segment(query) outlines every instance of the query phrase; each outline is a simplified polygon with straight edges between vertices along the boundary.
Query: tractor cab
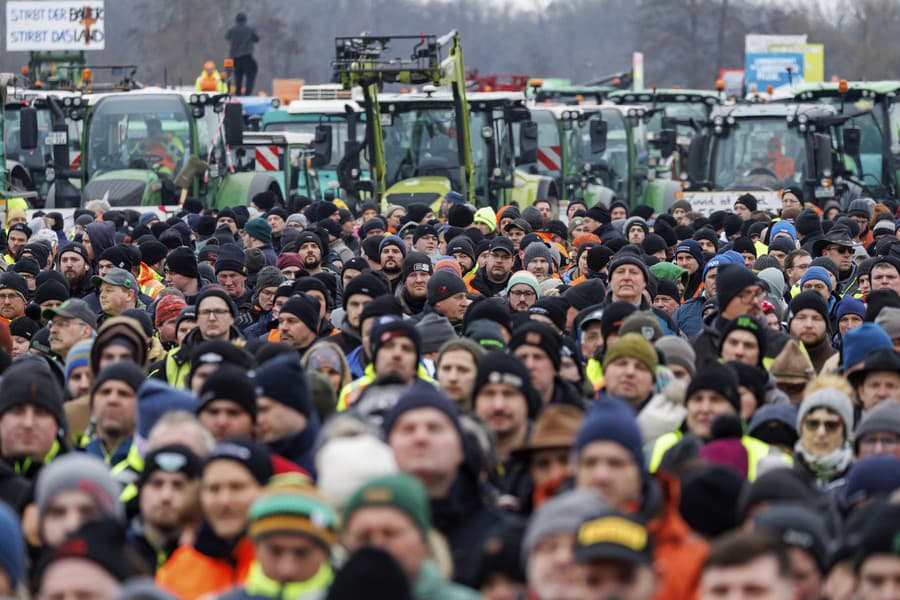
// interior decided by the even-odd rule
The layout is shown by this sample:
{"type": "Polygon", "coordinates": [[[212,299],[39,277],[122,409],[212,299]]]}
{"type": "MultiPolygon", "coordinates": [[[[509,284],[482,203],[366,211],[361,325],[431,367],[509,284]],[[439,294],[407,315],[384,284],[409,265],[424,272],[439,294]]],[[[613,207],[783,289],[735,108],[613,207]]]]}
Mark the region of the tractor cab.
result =
{"type": "Polygon", "coordinates": [[[315,144],[316,134],[295,132],[244,132],[241,144],[229,147],[232,163],[237,172],[265,173],[274,177],[278,183],[282,198],[290,198],[294,196],[322,197],[313,163],[322,162],[322,153],[317,151],[315,144]]]}

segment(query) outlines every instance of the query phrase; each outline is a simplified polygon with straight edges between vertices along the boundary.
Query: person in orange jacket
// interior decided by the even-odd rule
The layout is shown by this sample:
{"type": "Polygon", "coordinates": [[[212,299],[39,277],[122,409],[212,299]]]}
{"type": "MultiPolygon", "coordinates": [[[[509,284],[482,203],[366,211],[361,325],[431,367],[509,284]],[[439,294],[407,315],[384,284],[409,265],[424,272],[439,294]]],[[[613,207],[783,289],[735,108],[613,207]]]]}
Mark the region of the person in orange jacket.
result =
{"type": "Polygon", "coordinates": [[[680,491],[678,480],[660,472],[650,475],[645,468],[641,435],[633,409],[622,401],[601,395],[588,412],[576,436],[573,452],[575,459],[574,473],[576,489],[595,489],[614,510],[633,516],[645,525],[653,542],[653,561],[659,577],[654,599],[659,600],[671,598],[690,599],[697,596],[702,568],[708,552],[707,544],[690,529],[679,513],[680,491]],[[621,468],[608,468],[612,464],[622,464],[621,468]]]}
{"type": "Polygon", "coordinates": [[[246,535],[249,508],[273,474],[272,458],[265,447],[248,441],[232,440],[218,444],[205,462],[201,478],[200,497],[202,513],[202,521],[193,544],[179,547],[157,572],[156,579],[157,585],[184,600],[192,600],[243,584],[246,580],[255,557],[253,545],[246,535]]]}

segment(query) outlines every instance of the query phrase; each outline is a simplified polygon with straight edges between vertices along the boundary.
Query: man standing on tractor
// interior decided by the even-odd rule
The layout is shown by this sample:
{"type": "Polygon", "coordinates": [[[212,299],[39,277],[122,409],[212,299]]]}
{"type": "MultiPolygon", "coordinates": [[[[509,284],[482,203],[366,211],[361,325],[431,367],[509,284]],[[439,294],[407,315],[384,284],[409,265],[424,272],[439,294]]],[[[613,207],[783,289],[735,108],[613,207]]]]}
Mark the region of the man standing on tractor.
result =
{"type": "Polygon", "coordinates": [[[218,71],[214,61],[209,60],[204,63],[203,70],[196,80],[194,88],[198,91],[209,92],[228,93],[228,86],[224,79],[218,71]]]}
{"type": "Polygon", "coordinates": [[[173,178],[184,156],[185,151],[183,143],[176,137],[164,132],[160,120],[154,117],[146,118],[147,137],[138,142],[135,147],[131,150],[130,155],[133,159],[143,159],[148,163],[148,167],[159,173],[173,178]]]}
{"type": "Polygon", "coordinates": [[[235,76],[232,94],[251,96],[258,66],[252,55],[254,44],[260,40],[255,30],[247,25],[247,14],[238,12],[235,25],[228,30],[225,37],[230,43],[230,56],[234,62],[234,72],[235,76]]]}

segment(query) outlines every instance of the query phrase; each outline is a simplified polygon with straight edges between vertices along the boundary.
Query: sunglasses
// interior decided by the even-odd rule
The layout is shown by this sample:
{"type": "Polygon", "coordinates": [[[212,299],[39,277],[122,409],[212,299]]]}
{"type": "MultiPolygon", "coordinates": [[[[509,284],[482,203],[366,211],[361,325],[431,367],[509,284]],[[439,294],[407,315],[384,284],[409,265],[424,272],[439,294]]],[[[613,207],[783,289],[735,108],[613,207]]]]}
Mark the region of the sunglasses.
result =
{"type": "Polygon", "coordinates": [[[841,427],[841,421],[837,420],[820,420],[811,418],[804,421],[803,426],[809,432],[817,432],[823,426],[828,434],[835,433],[839,431],[841,427]]]}
{"type": "Polygon", "coordinates": [[[830,251],[834,251],[840,254],[852,254],[853,250],[845,246],[831,246],[827,248],[830,251]]]}

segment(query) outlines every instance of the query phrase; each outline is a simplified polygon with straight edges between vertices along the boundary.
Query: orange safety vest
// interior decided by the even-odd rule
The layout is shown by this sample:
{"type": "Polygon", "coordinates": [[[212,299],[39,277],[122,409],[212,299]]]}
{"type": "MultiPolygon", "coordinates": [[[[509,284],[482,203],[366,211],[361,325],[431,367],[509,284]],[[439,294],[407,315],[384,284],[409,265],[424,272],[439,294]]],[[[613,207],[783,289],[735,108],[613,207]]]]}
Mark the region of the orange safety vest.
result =
{"type": "Polygon", "coordinates": [[[156,582],[160,587],[174,594],[182,600],[195,600],[206,595],[227,590],[244,583],[249,575],[250,567],[256,557],[253,545],[247,538],[242,538],[229,557],[218,559],[199,552],[192,546],[181,546],[174,552],[166,563],[157,571],[156,582]]]}

